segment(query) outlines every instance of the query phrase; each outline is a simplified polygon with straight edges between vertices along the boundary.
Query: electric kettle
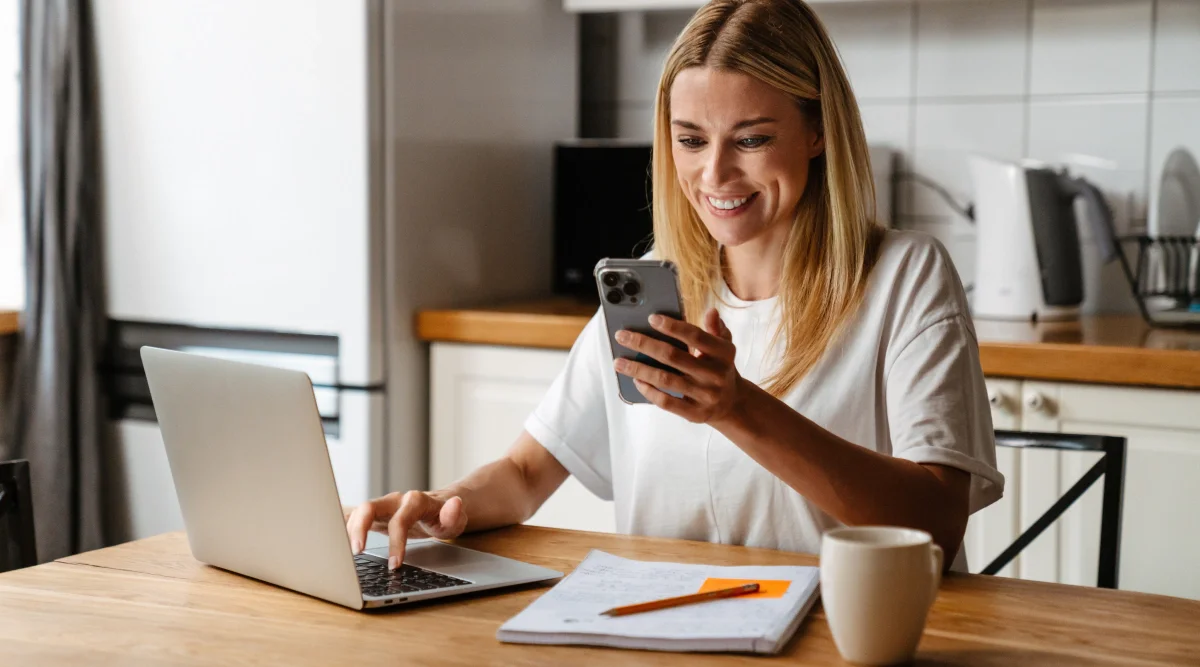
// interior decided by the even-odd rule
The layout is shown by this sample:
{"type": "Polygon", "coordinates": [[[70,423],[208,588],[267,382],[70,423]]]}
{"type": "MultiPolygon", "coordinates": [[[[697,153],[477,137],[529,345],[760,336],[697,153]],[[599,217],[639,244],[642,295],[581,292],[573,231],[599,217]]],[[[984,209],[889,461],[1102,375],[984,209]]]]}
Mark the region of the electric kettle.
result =
{"type": "Polygon", "coordinates": [[[975,194],[975,221],[977,233],[977,270],[972,309],[976,318],[1043,321],[1076,319],[1085,294],[1075,202],[1081,200],[1103,263],[1116,259],[1112,214],[1099,188],[1087,181],[1033,160],[1016,163],[980,156],[971,156],[968,161],[975,194]]]}

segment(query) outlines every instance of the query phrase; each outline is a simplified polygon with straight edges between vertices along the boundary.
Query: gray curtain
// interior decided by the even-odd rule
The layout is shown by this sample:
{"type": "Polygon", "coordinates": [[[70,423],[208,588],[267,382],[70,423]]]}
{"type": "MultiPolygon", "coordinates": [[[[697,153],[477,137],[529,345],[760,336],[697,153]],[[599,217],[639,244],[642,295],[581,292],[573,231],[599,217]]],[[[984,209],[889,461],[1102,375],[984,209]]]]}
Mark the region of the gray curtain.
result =
{"type": "Polygon", "coordinates": [[[103,416],[97,367],[104,323],[98,192],[98,137],[90,15],[87,0],[23,0],[21,8],[21,146],[26,244],[26,303],[14,371],[9,433],[0,457],[29,459],[38,555],[42,562],[102,546],[100,458],[103,416]]]}

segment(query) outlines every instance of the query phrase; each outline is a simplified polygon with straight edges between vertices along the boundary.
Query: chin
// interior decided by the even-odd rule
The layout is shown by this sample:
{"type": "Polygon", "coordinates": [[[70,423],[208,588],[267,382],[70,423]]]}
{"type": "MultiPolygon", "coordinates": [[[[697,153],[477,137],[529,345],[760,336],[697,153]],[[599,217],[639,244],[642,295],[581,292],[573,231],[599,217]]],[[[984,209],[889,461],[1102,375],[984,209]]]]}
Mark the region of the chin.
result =
{"type": "Polygon", "coordinates": [[[718,243],[725,247],[736,247],[757,237],[764,231],[765,227],[760,220],[741,220],[711,219],[707,216],[701,216],[701,219],[709,233],[718,243]]]}

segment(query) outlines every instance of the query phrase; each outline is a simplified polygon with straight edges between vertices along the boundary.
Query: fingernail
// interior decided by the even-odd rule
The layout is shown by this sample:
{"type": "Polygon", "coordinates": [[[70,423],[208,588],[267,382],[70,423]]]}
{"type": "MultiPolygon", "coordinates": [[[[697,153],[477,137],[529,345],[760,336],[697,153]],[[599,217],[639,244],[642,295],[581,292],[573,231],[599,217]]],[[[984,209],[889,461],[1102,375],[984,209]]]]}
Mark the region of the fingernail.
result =
{"type": "Polygon", "coordinates": [[[361,552],[363,548],[361,542],[357,539],[352,539],[352,547],[353,553],[357,554],[361,552]]]}
{"type": "Polygon", "coordinates": [[[614,367],[618,372],[622,372],[626,370],[628,365],[626,359],[617,359],[614,363],[614,367]]]}
{"type": "Polygon", "coordinates": [[[390,571],[398,568],[399,564],[399,559],[394,556],[390,556],[388,560],[388,568],[390,571]]]}
{"type": "Polygon", "coordinates": [[[649,316],[649,323],[653,326],[659,326],[664,323],[664,319],[662,315],[658,314],[654,314],[649,316]]]}
{"type": "Polygon", "coordinates": [[[628,343],[631,337],[629,333],[625,329],[617,332],[615,336],[617,341],[623,344],[628,343]]]}

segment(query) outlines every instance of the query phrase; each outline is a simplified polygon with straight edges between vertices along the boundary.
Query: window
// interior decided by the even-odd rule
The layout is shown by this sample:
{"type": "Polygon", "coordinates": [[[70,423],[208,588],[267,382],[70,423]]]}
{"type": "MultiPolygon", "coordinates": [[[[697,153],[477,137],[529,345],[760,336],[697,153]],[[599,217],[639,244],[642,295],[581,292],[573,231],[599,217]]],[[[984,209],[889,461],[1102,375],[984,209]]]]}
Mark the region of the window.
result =
{"type": "Polygon", "coordinates": [[[19,70],[20,57],[19,22],[19,2],[0,2],[0,309],[21,309],[24,304],[24,276],[22,200],[19,160],[19,70]]]}

